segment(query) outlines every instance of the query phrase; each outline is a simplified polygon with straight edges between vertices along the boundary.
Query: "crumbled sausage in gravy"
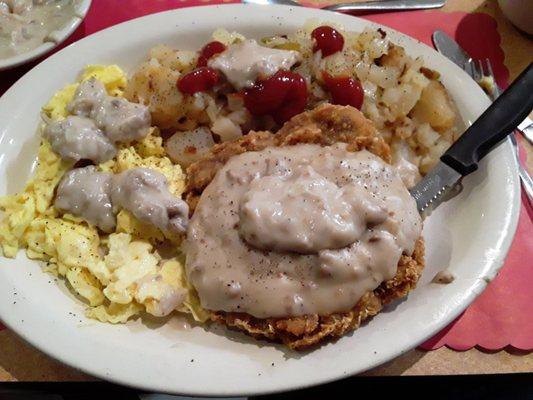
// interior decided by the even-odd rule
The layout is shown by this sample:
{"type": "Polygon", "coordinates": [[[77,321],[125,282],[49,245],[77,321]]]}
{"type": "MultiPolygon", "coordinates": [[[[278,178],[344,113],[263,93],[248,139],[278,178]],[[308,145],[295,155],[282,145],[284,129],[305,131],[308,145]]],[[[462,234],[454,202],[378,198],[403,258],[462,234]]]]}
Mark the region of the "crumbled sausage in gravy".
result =
{"type": "Polygon", "coordinates": [[[325,147],[306,144],[243,153],[230,159],[203,192],[190,223],[186,243],[186,268],[190,281],[197,289],[203,307],[211,310],[247,313],[259,318],[293,316],[311,314],[325,315],[350,310],[364,294],[395,275],[401,253],[411,254],[421,233],[422,223],[414,201],[394,168],[367,151],[349,152],[343,143],[325,147]]]}
{"type": "Polygon", "coordinates": [[[58,187],[55,202],[55,207],[60,210],[81,217],[105,232],[110,232],[114,230],[116,223],[116,219],[113,211],[109,193],[112,175],[111,173],[106,173],[98,172],[94,166],[74,169],[66,173],[58,187]]]}
{"type": "Polygon", "coordinates": [[[104,162],[113,158],[116,154],[116,149],[114,145],[94,123],[93,121],[87,118],[76,116],[69,116],[62,120],[51,121],[45,128],[43,132],[44,138],[48,140],[53,150],[60,155],[63,159],[71,161],[77,161],[81,159],[86,159],[98,163],[104,162]]]}
{"type": "Polygon", "coordinates": [[[89,117],[93,109],[95,109],[98,105],[107,95],[106,89],[102,82],[93,77],[86,80],[81,83],[76,90],[73,100],[67,105],[67,110],[72,114],[82,116],[89,117]]]}
{"type": "Polygon", "coordinates": [[[183,233],[187,227],[189,210],[187,204],[182,200],[174,196],[169,192],[165,176],[153,170],[146,168],[134,168],[123,172],[114,176],[111,191],[111,196],[113,204],[115,208],[124,208],[130,211],[140,220],[154,225],[164,231],[183,233]]]}
{"type": "Polygon", "coordinates": [[[136,217],[140,220],[154,225],[165,232],[184,233],[187,227],[189,210],[187,204],[182,200],[169,192],[166,178],[162,174],[147,168],[134,168],[115,175],[108,173],[98,172],[94,166],[90,166],[83,168],[78,168],[68,172],[59,184],[55,204],[56,208],[80,217],[97,226],[104,231],[109,232],[115,228],[115,215],[121,208],[129,210],[136,217]]]}
{"type": "Polygon", "coordinates": [[[95,122],[105,133],[108,138],[114,142],[128,142],[140,139],[144,137],[148,134],[151,122],[151,117],[147,107],[140,104],[130,102],[125,99],[106,96],[92,109],[91,117],[95,122]]]}

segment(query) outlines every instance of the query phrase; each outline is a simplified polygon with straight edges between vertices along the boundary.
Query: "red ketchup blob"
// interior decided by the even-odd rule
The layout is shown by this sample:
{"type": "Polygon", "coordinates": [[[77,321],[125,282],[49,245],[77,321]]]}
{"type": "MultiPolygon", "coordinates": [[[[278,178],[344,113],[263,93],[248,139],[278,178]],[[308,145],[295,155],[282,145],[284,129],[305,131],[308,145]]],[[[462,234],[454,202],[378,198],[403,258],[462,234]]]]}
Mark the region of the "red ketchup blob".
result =
{"type": "Polygon", "coordinates": [[[296,73],[281,70],[266,80],[257,81],[253,87],[244,91],[244,105],[253,116],[267,115],[271,115],[278,124],[282,124],[294,116],[304,111],[307,101],[307,86],[303,77],[296,73]]]}
{"type": "Polygon", "coordinates": [[[337,52],[342,51],[344,44],[344,39],[341,33],[331,27],[327,26],[320,26],[313,30],[311,34],[312,38],[315,40],[315,44],[313,48],[313,52],[322,51],[322,57],[326,57],[337,52]]]}
{"type": "Polygon", "coordinates": [[[364,98],[364,92],[361,84],[359,80],[346,76],[341,76],[333,77],[327,73],[323,72],[322,76],[327,90],[331,93],[333,104],[344,105],[349,105],[361,110],[364,98]]]}
{"type": "Polygon", "coordinates": [[[205,67],[200,67],[184,75],[178,79],[177,84],[178,88],[182,93],[192,95],[198,92],[203,92],[207,91],[217,84],[219,79],[219,75],[217,71],[211,68],[205,67]]]}
{"type": "Polygon", "coordinates": [[[197,67],[203,67],[207,66],[207,61],[215,55],[223,52],[227,48],[224,44],[218,41],[212,41],[204,46],[200,51],[199,57],[197,63],[197,67]]]}

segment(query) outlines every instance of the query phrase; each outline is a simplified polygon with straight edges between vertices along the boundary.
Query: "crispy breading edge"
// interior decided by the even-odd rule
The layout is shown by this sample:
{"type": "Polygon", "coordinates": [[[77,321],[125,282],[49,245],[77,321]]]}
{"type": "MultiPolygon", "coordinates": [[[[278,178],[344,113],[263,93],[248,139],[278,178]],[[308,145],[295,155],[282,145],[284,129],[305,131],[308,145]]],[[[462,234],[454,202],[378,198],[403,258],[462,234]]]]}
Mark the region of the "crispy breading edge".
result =
{"type": "MultiPolygon", "coordinates": [[[[326,146],[339,142],[347,143],[350,151],[366,149],[379,156],[387,162],[391,160],[390,148],[377,134],[374,125],[355,108],[323,104],[310,111],[297,115],[289,121],[275,134],[268,132],[252,132],[233,142],[227,142],[217,145],[205,156],[187,169],[187,185],[185,191],[185,198],[189,205],[192,214],[203,190],[231,157],[249,151],[260,151],[267,147],[294,145],[304,143],[312,143],[326,146]]],[[[402,255],[394,278],[383,283],[373,291],[366,293],[351,311],[321,316],[315,314],[289,318],[275,318],[259,319],[245,313],[225,312],[211,312],[211,320],[248,333],[252,336],[281,342],[291,349],[300,350],[311,347],[326,339],[339,337],[350,331],[357,329],[364,320],[375,315],[387,304],[405,295],[415,287],[424,266],[424,239],[418,238],[412,256],[402,255]]]]}
{"type": "Polygon", "coordinates": [[[325,316],[320,316],[315,314],[298,317],[258,319],[248,314],[227,312],[212,312],[211,320],[245,332],[256,338],[261,338],[281,342],[292,350],[302,350],[318,344],[328,338],[338,338],[350,331],[357,329],[363,321],[379,313],[385,305],[397,299],[402,297],[415,288],[424,266],[424,245],[423,238],[418,238],[412,256],[402,255],[394,278],[383,283],[373,291],[367,293],[363,296],[352,310],[342,313],[336,313],[325,316]]]}
{"type": "Polygon", "coordinates": [[[275,134],[267,131],[251,132],[235,141],[221,143],[214,146],[207,155],[187,168],[187,182],[184,197],[188,204],[192,215],[203,189],[210,183],[218,170],[222,168],[230,157],[250,151],[260,151],[267,147],[286,146],[304,143],[311,143],[326,146],[341,142],[347,143],[350,151],[366,149],[388,162],[392,161],[390,149],[381,137],[377,136],[376,130],[372,122],[364,117],[364,115],[353,107],[323,104],[310,111],[305,112],[294,117],[289,121],[275,134]]]}

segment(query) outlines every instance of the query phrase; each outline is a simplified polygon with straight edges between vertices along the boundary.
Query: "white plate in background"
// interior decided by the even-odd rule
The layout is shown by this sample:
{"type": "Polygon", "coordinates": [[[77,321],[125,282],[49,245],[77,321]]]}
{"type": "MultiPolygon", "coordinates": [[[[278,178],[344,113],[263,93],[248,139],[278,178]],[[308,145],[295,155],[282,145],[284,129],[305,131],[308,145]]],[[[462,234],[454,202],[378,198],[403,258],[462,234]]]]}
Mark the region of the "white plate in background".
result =
{"type": "Polygon", "coordinates": [[[49,52],[64,42],[77,28],[81,23],[87,14],[91,4],[92,0],[74,0],[75,15],[60,29],[52,32],[48,35],[48,39],[36,48],[26,52],[7,58],[0,58],[0,71],[10,69],[31,61],[49,52]]]}
{"type": "MultiPolygon", "coordinates": [[[[103,379],[152,391],[198,395],[232,395],[255,394],[287,390],[323,383],[361,372],[387,361],[416,346],[443,328],[463,311],[487,285],[502,265],[516,228],[519,211],[519,185],[511,145],[506,142],[484,159],[478,172],[465,179],[465,190],[457,197],[440,207],[427,221],[424,231],[427,247],[427,265],[418,287],[408,298],[389,307],[358,330],[334,342],[328,343],[313,351],[298,353],[221,328],[195,328],[183,331],[176,317],[161,325],[137,320],[124,325],[104,324],[84,318],[84,306],[63,286],[58,286],[50,276],[41,272],[39,264],[27,259],[22,251],[15,260],[0,258],[0,317],[6,325],[30,343],[60,361],[103,379]],[[429,283],[436,272],[447,267],[457,278],[449,286],[429,283]]],[[[130,72],[146,58],[149,48],[162,43],[178,48],[197,49],[207,42],[215,29],[221,27],[257,38],[294,31],[310,18],[340,23],[350,30],[359,31],[368,26],[379,27],[371,22],[346,15],[300,7],[236,5],[224,5],[181,9],[147,16],[118,25],[92,35],[64,49],[37,66],[16,83],[0,100],[0,195],[22,189],[36,156],[39,140],[36,134],[40,108],[54,92],[74,80],[84,66],[91,63],[117,64],[130,72]]],[[[423,56],[426,66],[437,70],[456,103],[466,124],[472,123],[490,103],[481,89],[459,68],[432,49],[409,37],[383,27],[393,42],[403,45],[411,56],[423,56]]]]}

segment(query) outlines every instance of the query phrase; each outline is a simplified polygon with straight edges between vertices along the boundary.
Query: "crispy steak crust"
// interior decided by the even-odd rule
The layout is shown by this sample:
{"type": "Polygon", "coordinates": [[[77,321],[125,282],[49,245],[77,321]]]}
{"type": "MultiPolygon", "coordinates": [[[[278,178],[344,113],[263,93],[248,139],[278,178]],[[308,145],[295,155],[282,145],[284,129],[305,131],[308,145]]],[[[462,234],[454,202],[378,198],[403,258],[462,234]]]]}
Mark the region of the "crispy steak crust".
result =
{"type": "MultiPolygon", "coordinates": [[[[231,157],[249,151],[260,151],[267,147],[294,145],[304,143],[320,144],[324,146],[342,142],[347,143],[349,150],[355,151],[366,149],[388,162],[391,160],[390,148],[377,133],[373,124],[354,108],[323,104],[310,111],[297,115],[289,121],[275,134],[268,132],[251,132],[238,140],[217,145],[203,158],[187,168],[187,183],[185,191],[185,198],[189,205],[192,214],[204,189],[231,157]]],[[[350,311],[322,316],[315,314],[296,317],[260,319],[244,313],[212,311],[211,320],[245,332],[256,338],[261,338],[281,342],[293,350],[302,350],[329,338],[337,338],[350,331],[357,329],[364,320],[377,314],[387,304],[405,295],[415,287],[424,266],[424,247],[423,238],[418,238],[412,256],[402,255],[400,259],[395,277],[382,283],[378,288],[365,294],[350,311]]]]}
{"type": "Polygon", "coordinates": [[[268,147],[295,145],[305,143],[309,144],[332,145],[339,142],[348,143],[348,150],[354,151],[366,149],[388,162],[392,160],[389,146],[379,137],[372,122],[366,118],[356,108],[324,104],[310,111],[298,115],[289,120],[275,135],[268,131],[252,132],[235,141],[222,143],[214,146],[207,155],[187,168],[187,182],[184,195],[192,214],[201,194],[217,173],[231,157],[249,151],[260,151],[268,147]]]}
{"type": "Polygon", "coordinates": [[[320,316],[316,314],[289,318],[278,318],[258,319],[248,314],[229,312],[213,312],[210,318],[214,321],[245,332],[256,338],[261,338],[281,342],[293,350],[303,350],[319,343],[327,338],[337,338],[353,330],[357,329],[364,320],[377,314],[387,304],[406,295],[415,288],[424,266],[424,244],[421,238],[416,243],[414,253],[410,256],[402,255],[399,262],[397,272],[394,278],[383,283],[373,291],[367,292],[359,301],[353,309],[347,312],[330,314],[326,316],[320,316]]]}

